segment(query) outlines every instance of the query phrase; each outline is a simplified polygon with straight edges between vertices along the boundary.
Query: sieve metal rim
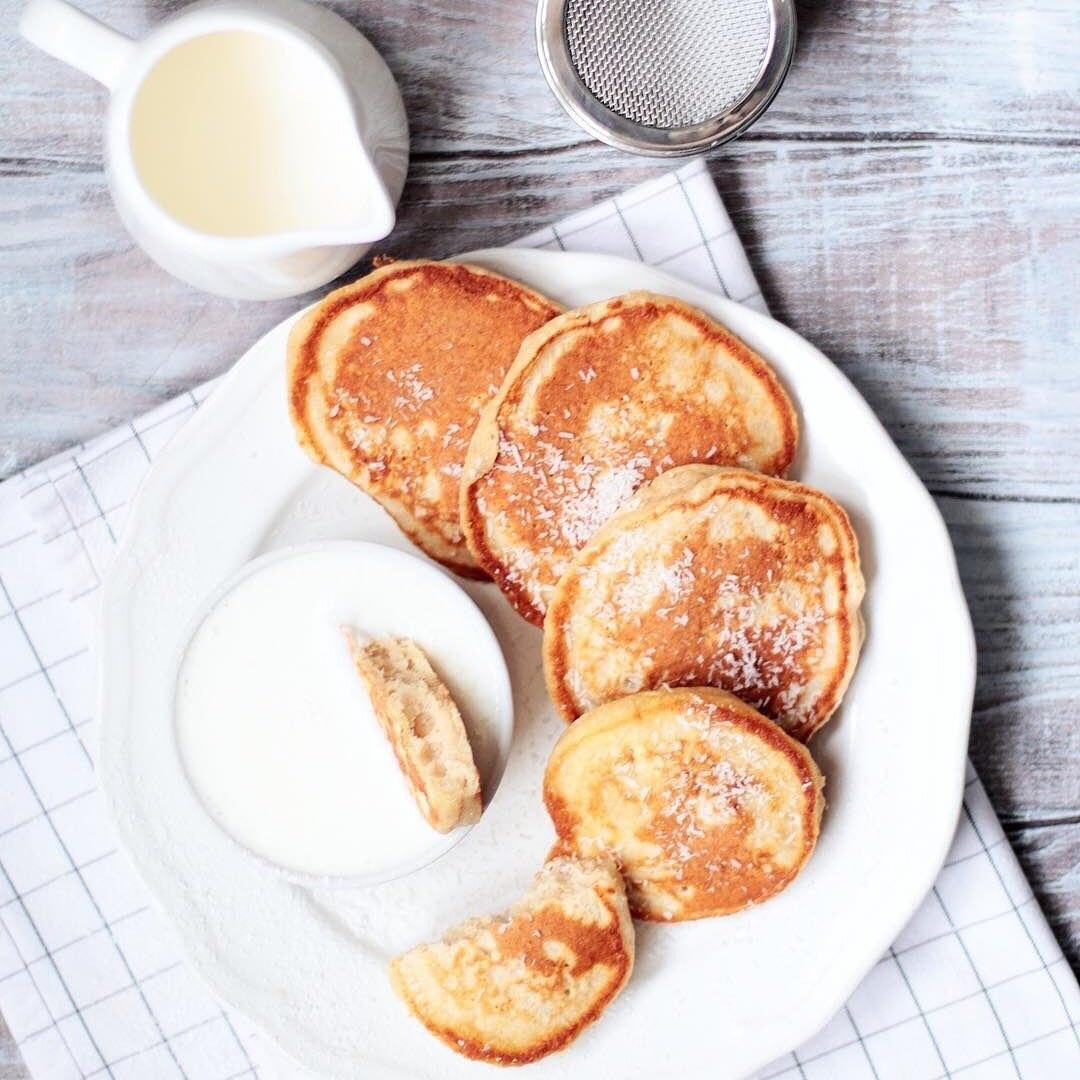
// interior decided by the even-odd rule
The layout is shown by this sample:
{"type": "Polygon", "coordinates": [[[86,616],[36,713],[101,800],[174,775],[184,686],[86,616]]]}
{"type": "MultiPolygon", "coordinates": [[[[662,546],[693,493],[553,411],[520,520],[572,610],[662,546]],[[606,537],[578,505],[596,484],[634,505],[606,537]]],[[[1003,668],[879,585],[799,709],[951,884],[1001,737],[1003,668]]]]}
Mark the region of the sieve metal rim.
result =
{"type": "Polygon", "coordinates": [[[567,0],[538,0],[536,20],[537,51],[546,81],[564,110],[587,132],[601,141],[616,148],[647,156],[686,156],[712,148],[739,136],[760,117],[770,104],[783,83],[792,60],[796,37],[796,17],[793,0],[766,0],[770,21],[770,39],[765,60],[755,83],[748,92],[721,115],[692,126],[676,128],[656,128],[634,122],[613,111],[598,100],[582,81],[571,61],[564,25],[567,0]]]}

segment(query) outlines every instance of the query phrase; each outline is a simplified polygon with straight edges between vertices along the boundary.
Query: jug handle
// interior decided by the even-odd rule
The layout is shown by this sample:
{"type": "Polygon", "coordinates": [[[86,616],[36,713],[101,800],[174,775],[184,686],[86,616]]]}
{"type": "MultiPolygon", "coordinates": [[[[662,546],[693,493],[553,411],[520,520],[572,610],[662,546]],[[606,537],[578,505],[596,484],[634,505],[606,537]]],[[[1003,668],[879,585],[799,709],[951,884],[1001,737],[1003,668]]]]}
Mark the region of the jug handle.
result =
{"type": "Polygon", "coordinates": [[[63,0],[30,0],[20,17],[19,30],[25,39],[52,56],[80,70],[111,89],[134,53],[136,42],[63,0]]]}

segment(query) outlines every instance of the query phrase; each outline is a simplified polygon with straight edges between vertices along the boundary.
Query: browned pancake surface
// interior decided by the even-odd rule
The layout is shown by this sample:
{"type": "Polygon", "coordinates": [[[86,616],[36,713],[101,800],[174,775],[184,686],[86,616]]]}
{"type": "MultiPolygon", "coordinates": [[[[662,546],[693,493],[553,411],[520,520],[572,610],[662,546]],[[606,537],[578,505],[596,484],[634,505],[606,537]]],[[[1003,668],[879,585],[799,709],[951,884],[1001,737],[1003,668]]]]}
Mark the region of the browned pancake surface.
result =
{"type": "Polygon", "coordinates": [[[474,918],[449,932],[440,943],[419,946],[390,962],[393,988],[424,1025],[458,1054],[497,1065],[519,1065],[535,1061],[568,1045],[603,1012],[629,979],[634,957],[634,934],[621,875],[610,858],[586,860],[557,856],[541,869],[527,895],[504,914],[488,918],[474,918]]]}
{"type": "Polygon", "coordinates": [[[791,883],[808,860],[816,843],[823,804],[823,780],[806,748],[786,735],[779,727],[731,695],[708,687],[638,693],[597,708],[568,728],[555,747],[545,773],[544,799],[560,839],[557,850],[589,855],[604,852],[616,857],[626,879],[632,914],[642,919],[674,921],[728,914],[771,897],[791,883]]]}
{"type": "Polygon", "coordinates": [[[791,402],[766,362],[725,328],[674,298],[635,293],[561,315],[527,339],[495,402],[486,409],[468,454],[462,498],[462,520],[471,550],[523,616],[539,625],[554,587],[573,555],[642,483],[666,469],[694,461],[739,465],[781,474],[794,457],[798,423],[791,402]]]}
{"type": "Polygon", "coordinates": [[[495,394],[524,337],[559,312],[557,306],[515,282],[475,267],[447,262],[395,262],[331,294],[296,324],[289,338],[289,408],[301,444],[319,462],[331,466],[377,498],[412,539],[429,554],[466,576],[483,577],[464,543],[458,517],[459,486],[463,460],[481,408],[495,394]]]}
{"type": "Polygon", "coordinates": [[[544,659],[549,691],[565,720],[629,692],[663,686],[714,686],[734,693],[801,739],[806,739],[834,713],[853,673],[862,640],[862,624],[858,612],[864,589],[855,536],[844,510],[822,493],[804,485],[741,470],[695,466],[672,470],[648,486],[585,547],[559,584],[545,622],[544,659]]]}

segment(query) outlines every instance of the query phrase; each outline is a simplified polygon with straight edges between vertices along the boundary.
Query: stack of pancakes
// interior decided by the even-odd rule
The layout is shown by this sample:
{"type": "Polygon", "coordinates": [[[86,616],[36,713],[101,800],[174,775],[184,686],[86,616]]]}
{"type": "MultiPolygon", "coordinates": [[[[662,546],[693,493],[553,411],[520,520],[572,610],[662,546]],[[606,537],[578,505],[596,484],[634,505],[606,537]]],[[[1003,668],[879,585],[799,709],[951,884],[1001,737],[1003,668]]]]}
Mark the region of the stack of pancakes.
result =
{"type": "Polygon", "coordinates": [[[792,882],[815,850],[825,783],[804,743],[836,711],[854,671],[864,633],[859,610],[864,590],[856,537],[844,509],[819,490],[782,478],[797,453],[798,423],[794,405],[766,361],[724,327],[676,299],[638,291],[571,312],[504,276],[460,263],[394,262],[326,298],[297,323],[289,340],[289,404],[302,447],[375,497],[421,549],[460,575],[492,578],[523,618],[543,627],[543,662],[551,699],[568,726],[545,769],[544,798],[557,835],[544,903],[558,907],[561,931],[549,948],[522,950],[520,933],[494,933],[489,921],[397,960],[394,984],[419,1018],[455,1050],[498,1063],[521,1063],[566,1045],[622,987],[633,961],[632,931],[577,911],[600,866],[617,866],[629,911],[635,918],[674,921],[729,914],[770,898],[792,882]],[[499,1035],[498,1009],[549,993],[576,1007],[550,1010],[551,1022],[499,1035]],[[458,964],[468,955],[470,986],[497,979],[501,995],[465,993],[458,964]]]}

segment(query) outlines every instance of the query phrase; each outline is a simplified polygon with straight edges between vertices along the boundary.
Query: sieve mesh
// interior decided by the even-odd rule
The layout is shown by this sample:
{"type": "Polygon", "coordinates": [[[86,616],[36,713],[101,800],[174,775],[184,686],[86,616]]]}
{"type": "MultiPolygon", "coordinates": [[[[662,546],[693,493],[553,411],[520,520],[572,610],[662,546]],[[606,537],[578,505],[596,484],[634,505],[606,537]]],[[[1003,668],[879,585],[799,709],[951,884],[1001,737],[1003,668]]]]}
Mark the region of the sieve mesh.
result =
{"type": "Polygon", "coordinates": [[[688,127],[720,117],[755,87],[770,44],[771,22],[768,0],[566,0],[564,30],[571,61],[586,88],[606,107],[635,123],[658,128],[688,127]]]}

